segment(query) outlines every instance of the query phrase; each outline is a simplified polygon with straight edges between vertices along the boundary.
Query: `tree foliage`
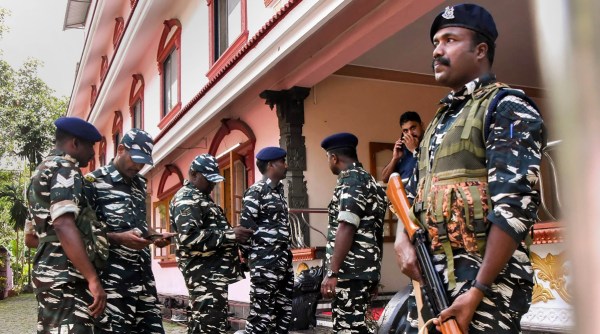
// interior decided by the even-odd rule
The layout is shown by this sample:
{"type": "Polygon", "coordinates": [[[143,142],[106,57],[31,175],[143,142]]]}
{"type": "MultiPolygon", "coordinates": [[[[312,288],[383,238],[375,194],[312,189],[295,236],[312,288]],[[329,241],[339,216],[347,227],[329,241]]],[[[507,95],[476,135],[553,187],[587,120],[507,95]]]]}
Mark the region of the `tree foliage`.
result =
{"type": "MultiPolygon", "coordinates": [[[[29,59],[19,68],[14,68],[2,58],[2,52],[0,49],[0,137],[0,163],[5,162],[9,159],[23,161],[25,165],[17,163],[17,170],[4,171],[0,170],[0,243],[12,252],[11,265],[15,271],[15,281],[17,285],[22,284],[26,267],[24,265],[26,253],[19,231],[23,230],[27,212],[27,208],[24,196],[24,192],[32,172],[53,145],[54,126],[53,121],[64,113],[68,105],[68,97],[54,97],[55,92],[39,77],[38,70],[44,65],[41,61],[34,59],[29,59]]],[[[8,32],[10,28],[5,25],[5,18],[11,13],[7,10],[0,7],[0,38],[8,32]]]]}
{"type": "Polygon", "coordinates": [[[53,137],[54,127],[52,122],[66,111],[68,99],[53,96],[54,92],[38,75],[38,70],[42,63],[34,59],[27,60],[20,69],[15,70],[5,61],[0,59],[0,129],[4,140],[0,144],[0,156],[13,156],[24,158],[28,163],[31,171],[41,162],[44,155],[53,144],[53,137]]]}

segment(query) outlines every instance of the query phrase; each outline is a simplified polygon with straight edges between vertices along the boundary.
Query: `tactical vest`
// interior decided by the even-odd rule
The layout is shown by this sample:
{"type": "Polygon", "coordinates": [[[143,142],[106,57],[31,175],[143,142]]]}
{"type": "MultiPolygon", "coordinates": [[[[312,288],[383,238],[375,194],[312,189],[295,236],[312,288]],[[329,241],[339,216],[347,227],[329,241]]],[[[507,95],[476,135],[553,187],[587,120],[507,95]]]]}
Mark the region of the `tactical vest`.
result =
{"type": "Polygon", "coordinates": [[[434,253],[443,251],[447,257],[449,286],[455,287],[454,266],[452,249],[463,249],[470,253],[478,253],[483,257],[489,224],[486,217],[492,207],[488,188],[484,124],[488,125],[486,121],[486,114],[491,102],[500,89],[509,87],[499,82],[484,87],[473,93],[472,98],[467,101],[461,112],[449,127],[442,142],[434,153],[435,157],[431,164],[429,148],[432,137],[447,107],[440,108],[424,134],[420,147],[418,160],[419,172],[419,181],[417,187],[417,193],[412,210],[413,214],[429,232],[431,247],[434,253]]]}

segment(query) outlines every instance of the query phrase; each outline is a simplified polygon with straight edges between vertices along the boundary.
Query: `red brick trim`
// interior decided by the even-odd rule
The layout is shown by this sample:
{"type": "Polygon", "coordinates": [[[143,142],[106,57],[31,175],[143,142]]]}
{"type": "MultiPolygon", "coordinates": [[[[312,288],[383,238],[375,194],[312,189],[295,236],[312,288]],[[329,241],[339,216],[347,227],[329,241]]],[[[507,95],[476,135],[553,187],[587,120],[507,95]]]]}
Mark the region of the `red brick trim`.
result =
{"type": "Polygon", "coordinates": [[[177,166],[172,164],[166,165],[160,180],[159,185],[157,192],[157,196],[159,200],[163,200],[174,193],[182,187],[184,179],[181,171],[177,166]],[[164,188],[167,180],[172,174],[176,174],[179,179],[179,183],[165,190],[164,188]]]}
{"type": "Polygon", "coordinates": [[[115,25],[113,35],[113,45],[115,49],[118,45],[123,35],[124,29],[124,21],[123,17],[117,17],[119,18],[115,18],[115,25]]]}

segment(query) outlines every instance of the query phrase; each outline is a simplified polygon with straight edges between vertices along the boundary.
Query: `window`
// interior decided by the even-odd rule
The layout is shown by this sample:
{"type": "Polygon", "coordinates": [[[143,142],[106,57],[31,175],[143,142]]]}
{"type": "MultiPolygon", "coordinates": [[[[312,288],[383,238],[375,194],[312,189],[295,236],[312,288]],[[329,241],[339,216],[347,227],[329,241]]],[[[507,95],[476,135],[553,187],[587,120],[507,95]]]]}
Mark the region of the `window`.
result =
{"type": "Polygon", "coordinates": [[[178,58],[177,50],[173,49],[166,58],[163,64],[163,80],[162,84],[163,88],[163,100],[162,117],[164,117],[177,105],[178,101],[177,97],[178,93],[178,66],[177,62],[178,58]]]}
{"type": "Polygon", "coordinates": [[[158,127],[162,129],[177,113],[181,108],[181,79],[181,52],[180,48],[181,40],[181,23],[176,19],[172,19],[164,22],[164,29],[159,44],[157,59],[159,71],[161,78],[161,100],[160,104],[161,108],[160,114],[161,118],[158,127]]]}
{"type": "Polygon", "coordinates": [[[143,110],[144,88],[144,82],[143,78],[141,74],[134,74],[130,91],[130,95],[129,102],[130,108],[131,124],[132,128],[143,129],[143,110]]]}
{"type": "Polygon", "coordinates": [[[113,138],[114,151],[113,158],[117,153],[117,149],[121,139],[122,139],[123,127],[123,120],[121,112],[117,110],[114,117],[112,130],[113,138]]]}
{"type": "Polygon", "coordinates": [[[102,137],[99,146],[99,154],[98,152],[99,159],[99,163],[100,167],[106,165],[106,143],[107,145],[106,139],[103,135],[102,137]]]}
{"type": "Polygon", "coordinates": [[[247,18],[247,0],[208,0],[210,16],[209,15],[210,49],[210,62],[211,68],[207,74],[209,78],[214,77],[219,71],[243,46],[248,41],[247,18]]]}
{"type": "Polygon", "coordinates": [[[142,104],[141,99],[138,99],[134,104],[132,107],[132,124],[133,128],[136,128],[141,129],[142,127],[142,121],[141,123],[142,117],[142,104]]]}
{"type": "Polygon", "coordinates": [[[214,37],[215,48],[214,59],[216,61],[242,32],[241,19],[241,0],[216,0],[214,6],[215,27],[214,25],[215,32],[214,37]]]}
{"type": "MultiPolygon", "coordinates": [[[[160,180],[157,193],[158,201],[153,203],[153,213],[152,228],[159,233],[171,231],[169,211],[169,205],[171,200],[175,194],[183,185],[183,176],[178,167],[172,164],[166,165],[160,180]]],[[[171,245],[163,248],[154,247],[154,258],[160,260],[159,264],[162,266],[175,266],[175,252],[176,250],[174,242],[171,245]]]]}
{"type": "MultiPolygon", "coordinates": [[[[173,198],[174,194],[173,194],[159,201],[154,203],[154,219],[153,228],[157,233],[170,232],[171,230],[170,224],[169,209],[170,200],[173,198]]],[[[154,258],[159,259],[165,261],[171,260],[175,260],[175,255],[176,247],[174,242],[170,245],[162,248],[154,247],[154,258]]]]}

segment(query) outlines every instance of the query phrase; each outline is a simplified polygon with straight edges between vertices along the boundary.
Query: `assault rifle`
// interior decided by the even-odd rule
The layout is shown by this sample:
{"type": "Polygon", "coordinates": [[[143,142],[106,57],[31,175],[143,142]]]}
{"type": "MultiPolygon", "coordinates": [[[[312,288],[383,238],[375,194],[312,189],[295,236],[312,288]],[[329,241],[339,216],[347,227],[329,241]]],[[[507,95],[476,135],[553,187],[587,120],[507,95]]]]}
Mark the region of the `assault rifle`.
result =
{"type": "MultiPolygon", "coordinates": [[[[399,173],[394,173],[390,176],[387,188],[387,196],[391,203],[391,209],[402,223],[411,241],[415,247],[419,265],[423,278],[423,282],[420,287],[426,292],[424,296],[432,310],[434,316],[439,316],[440,312],[449,307],[449,302],[441,279],[436,271],[432,262],[428,244],[427,232],[410,219],[409,214],[409,204],[399,173]]],[[[450,319],[440,325],[443,334],[462,334],[455,319],[450,319]]],[[[417,293],[421,291],[414,291],[417,293]]]]}

